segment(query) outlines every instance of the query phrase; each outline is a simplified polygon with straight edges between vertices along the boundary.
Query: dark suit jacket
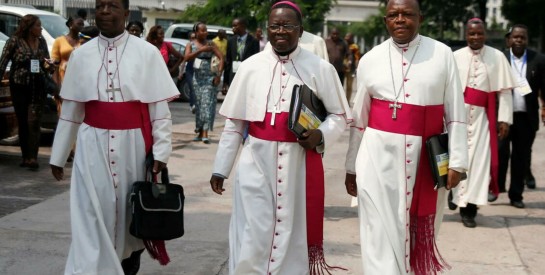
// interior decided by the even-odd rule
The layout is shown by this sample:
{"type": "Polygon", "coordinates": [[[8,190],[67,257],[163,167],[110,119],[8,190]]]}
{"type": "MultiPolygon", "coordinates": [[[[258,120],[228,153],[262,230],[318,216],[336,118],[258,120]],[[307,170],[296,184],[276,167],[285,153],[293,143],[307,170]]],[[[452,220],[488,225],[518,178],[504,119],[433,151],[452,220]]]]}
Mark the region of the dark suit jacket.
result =
{"type": "MultiPolygon", "coordinates": [[[[530,124],[536,132],[539,128],[539,121],[540,117],[539,112],[539,104],[538,99],[539,91],[541,91],[541,96],[545,101],[545,56],[529,49],[527,49],[527,67],[526,78],[528,81],[532,90],[531,93],[524,96],[526,104],[527,113],[530,120],[530,124]]],[[[509,50],[504,52],[504,53],[509,61],[511,63],[510,52],[509,50]]]]}
{"type": "MultiPolygon", "coordinates": [[[[237,61],[237,42],[238,36],[234,35],[228,40],[227,47],[226,60],[224,72],[224,83],[230,84],[235,75],[232,71],[232,65],[233,61],[237,61]]],[[[260,51],[259,45],[259,41],[255,38],[252,35],[248,34],[246,39],[244,51],[242,55],[238,61],[243,61],[260,51]]]]}

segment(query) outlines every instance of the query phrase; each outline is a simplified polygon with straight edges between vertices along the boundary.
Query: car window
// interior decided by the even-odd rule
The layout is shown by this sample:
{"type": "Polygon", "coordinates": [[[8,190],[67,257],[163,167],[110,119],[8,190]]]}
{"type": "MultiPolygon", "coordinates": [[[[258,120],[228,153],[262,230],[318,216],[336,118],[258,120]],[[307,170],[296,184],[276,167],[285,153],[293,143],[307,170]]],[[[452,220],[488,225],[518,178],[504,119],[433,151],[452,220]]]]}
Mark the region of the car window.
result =
{"type": "Polygon", "coordinates": [[[178,38],[185,39],[189,39],[189,35],[191,31],[190,29],[182,27],[176,27],[172,34],[172,38],[178,38]]]}
{"type": "Polygon", "coordinates": [[[12,35],[15,31],[19,23],[20,19],[20,17],[15,15],[0,13],[0,31],[9,37],[13,36],[12,35]]]}
{"type": "Polygon", "coordinates": [[[66,19],[60,16],[54,15],[38,15],[41,21],[43,29],[44,29],[52,36],[50,37],[56,38],[67,34],[69,31],[65,23],[66,23],[66,19]]]}

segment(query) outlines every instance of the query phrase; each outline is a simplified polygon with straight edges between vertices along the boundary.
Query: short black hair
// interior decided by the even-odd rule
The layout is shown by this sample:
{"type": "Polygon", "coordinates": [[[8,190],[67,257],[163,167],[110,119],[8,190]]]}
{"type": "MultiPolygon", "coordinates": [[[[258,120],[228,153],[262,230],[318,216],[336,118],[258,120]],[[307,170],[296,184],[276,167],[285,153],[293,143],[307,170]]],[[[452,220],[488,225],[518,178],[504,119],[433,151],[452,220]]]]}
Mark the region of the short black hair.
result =
{"type": "Polygon", "coordinates": [[[238,17],[236,18],[232,21],[236,20],[245,27],[249,26],[248,25],[248,20],[246,18],[242,17],[238,17]]]}
{"type": "Polygon", "coordinates": [[[523,24],[518,23],[511,26],[511,27],[505,35],[505,38],[509,38],[512,32],[515,28],[520,28],[526,30],[527,34],[529,31],[527,26],[523,24]]]}
{"type": "Polygon", "coordinates": [[[74,19],[74,18],[70,16],[67,18],[67,22],[66,20],[65,25],[69,28],[71,27],[69,26],[73,23],[74,19]]]}
{"type": "Polygon", "coordinates": [[[525,29],[528,33],[528,27],[526,25],[517,23],[518,24],[514,24],[511,28],[511,31],[516,28],[520,28],[525,29]]]}
{"type": "Polygon", "coordinates": [[[127,24],[126,29],[127,30],[129,30],[130,27],[134,25],[135,26],[139,27],[143,33],[144,29],[144,27],[142,23],[143,22],[137,21],[131,21],[127,24]]]}
{"type": "MultiPolygon", "coordinates": [[[[421,1],[419,0],[414,0],[418,3],[417,4],[419,11],[421,11],[421,1]]],[[[386,2],[386,6],[387,5],[390,0],[387,0],[386,2]]]]}
{"type": "Polygon", "coordinates": [[[82,18],[86,18],[87,16],[87,10],[85,9],[80,9],[77,11],[77,15],[82,18]]]}

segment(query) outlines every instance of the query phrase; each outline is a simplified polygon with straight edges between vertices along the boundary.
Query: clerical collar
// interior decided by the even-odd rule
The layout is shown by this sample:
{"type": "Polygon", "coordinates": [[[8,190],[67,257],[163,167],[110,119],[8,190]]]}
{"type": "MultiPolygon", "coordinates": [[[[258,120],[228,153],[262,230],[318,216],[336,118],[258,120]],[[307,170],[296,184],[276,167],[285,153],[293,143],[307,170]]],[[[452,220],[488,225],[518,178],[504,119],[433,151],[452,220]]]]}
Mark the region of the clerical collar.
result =
{"type": "Polygon", "coordinates": [[[294,50],[288,53],[284,53],[284,55],[281,55],[274,50],[274,48],[272,48],[272,53],[278,61],[290,60],[296,57],[300,52],[301,51],[299,46],[297,46],[294,50]]]}
{"type": "Polygon", "coordinates": [[[420,35],[417,33],[411,41],[407,43],[401,44],[394,41],[393,38],[391,40],[392,44],[398,48],[402,48],[400,49],[412,47],[418,44],[420,40],[420,35]]]}
{"type": "Polygon", "coordinates": [[[123,33],[113,38],[109,38],[104,36],[101,34],[99,34],[99,40],[98,40],[101,45],[105,47],[119,47],[119,46],[124,44],[128,38],[130,34],[126,31],[123,32],[123,33]]]}
{"type": "Polygon", "coordinates": [[[475,56],[480,55],[484,53],[484,50],[485,46],[483,45],[484,46],[479,49],[475,50],[470,47],[468,47],[469,50],[472,55],[475,56]]]}

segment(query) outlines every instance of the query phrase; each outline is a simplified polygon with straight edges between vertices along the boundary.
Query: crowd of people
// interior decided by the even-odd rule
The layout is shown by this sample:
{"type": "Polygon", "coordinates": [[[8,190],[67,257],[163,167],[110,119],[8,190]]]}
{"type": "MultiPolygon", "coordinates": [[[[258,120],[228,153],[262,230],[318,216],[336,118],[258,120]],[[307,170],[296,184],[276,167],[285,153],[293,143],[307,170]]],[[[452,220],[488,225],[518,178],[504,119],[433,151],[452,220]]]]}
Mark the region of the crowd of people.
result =
{"type": "Polygon", "coordinates": [[[509,50],[503,53],[486,45],[486,24],[479,18],[470,19],[465,26],[467,46],[454,52],[442,43],[419,33],[423,17],[418,0],[388,0],[383,23],[391,37],[362,56],[351,32],[344,36],[334,27],[326,39],[304,31],[303,11],[292,1],[275,1],[269,10],[266,35],[260,27],[250,34],[246,17],[238,17],[232,20],[233,37],[227,37],[226,30],[219,30],[217,37],[209,41],[205,22],[196,22],[183,54],[165,40],[165,31],[159,24],[146,31],[141,21],[128,22],[130,0],[96,0],[96,26],[87,26],[86,14],[81,13],[66,20],[67,34],[56,39],[50,56],[41,32],[40,18],[30,15],[23,17],[14,35],[8,40],[0,58],[0,76],[11,60],[10,87],[18,122],[23,167],[38,170],[37,156],[39,147],[41,110],[50,77],[61,90],[52,93],[58,102],[59,118],[49,163],[54,178],[63,180],[65,163],[73,160],[70,195],[72,241],[64,274],[137,274],[143,249],[159,254],[129,233],[130,210],[127,204],[132,182],[145,180],[147,170],[156,175],[167,165],[172,149],[172,117],[167,103],[180,95],[175,83],[185,73],[191,92],[189,105],[195,114],[195,142],[211,143],[209,133],[214,127],[218,91],[226,95],[219,113],[226,118],[209,181],[212,191],[220,195],[225,191],[224,181],[233,173],[233,204],[229,235],[229,274],[326,274],[342,268],[327,264],[323,249],[324,175],[322,156],[346,129],[350,128],[349,148],[346,157],[345,189],[358,203],[363,270],[365,274],[434,274],[448,267],[437,249],[436,238],[446,205],[453,210],[458,207],[464,227],[475,228],[477,209],[506,192],[506,171],[511,162],[511,176],[508,194],[512,206],[524,209],[523,190],[537,186],[530,168],[532,148],[540,118],[545,125],[545,108],[539,113],[539,98],[545,102],[545,56],[528,49],[528,27],[516,23],[505,37],[509,50]],[[327,116],[316,129],[310,129],[298,137],[288,129],[292,91],[295,85],[307,87],[323,103],[327,116]],[[432,136],[448,132],[448,166],[443,172],[447,178],[446,187],[436,190],[425,143],[432,136]],[[144,160],[151,155],[154,160],[148,170],[144,160]]]}

